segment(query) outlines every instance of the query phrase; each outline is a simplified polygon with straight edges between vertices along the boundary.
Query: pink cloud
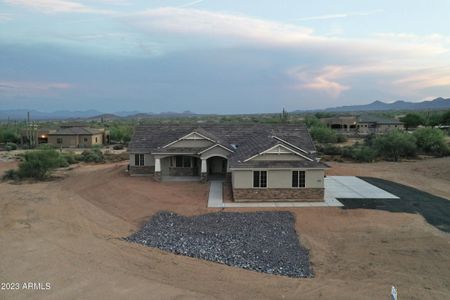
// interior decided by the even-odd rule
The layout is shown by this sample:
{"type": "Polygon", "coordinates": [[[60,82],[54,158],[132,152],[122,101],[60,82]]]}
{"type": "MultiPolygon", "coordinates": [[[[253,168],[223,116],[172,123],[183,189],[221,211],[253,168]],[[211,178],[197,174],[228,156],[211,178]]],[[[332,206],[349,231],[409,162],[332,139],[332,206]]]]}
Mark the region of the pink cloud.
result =
{"type": "Polygon", "coordinates": [[[67,90],[73,88],[72,84],[61,82],[44,82],[22,81],[8,81],[0,80],[0,94],[26,95],[42,94],[46,94],[51,93],[58,90],[67,90]]]}

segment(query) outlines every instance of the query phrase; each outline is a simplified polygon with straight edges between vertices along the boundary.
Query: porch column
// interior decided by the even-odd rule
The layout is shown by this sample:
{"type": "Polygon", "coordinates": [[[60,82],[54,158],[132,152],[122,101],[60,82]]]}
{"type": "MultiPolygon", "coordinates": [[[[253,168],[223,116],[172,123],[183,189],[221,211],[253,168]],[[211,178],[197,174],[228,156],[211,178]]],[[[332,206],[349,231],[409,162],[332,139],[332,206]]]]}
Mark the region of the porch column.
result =
{"type": "Polygon", "coordinates": [[[161,181],[161,165],[160,158],[155,158],[155,168],[154,175],[155,179],[159,181],[160,179],[161,181]]]}
{"type": "Polygon", "coordinates": [[[201,179],[202,181],[206,181],[207,179],[207,160],[203,158],[201,158],[201,179]]]}

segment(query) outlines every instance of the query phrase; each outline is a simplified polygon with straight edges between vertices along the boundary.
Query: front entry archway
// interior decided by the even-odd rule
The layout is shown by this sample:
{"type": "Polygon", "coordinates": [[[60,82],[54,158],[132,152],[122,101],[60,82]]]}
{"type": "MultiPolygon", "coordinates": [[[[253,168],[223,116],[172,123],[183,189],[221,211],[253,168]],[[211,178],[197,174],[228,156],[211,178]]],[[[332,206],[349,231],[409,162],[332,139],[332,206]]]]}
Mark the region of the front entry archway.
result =
{"type": "Polygon", "coordinates": [[[207,170],[208,178],[217,177],[225,177],[227,172],[227,159],[218,156],[214,156],[207,159],[207,170]]]}

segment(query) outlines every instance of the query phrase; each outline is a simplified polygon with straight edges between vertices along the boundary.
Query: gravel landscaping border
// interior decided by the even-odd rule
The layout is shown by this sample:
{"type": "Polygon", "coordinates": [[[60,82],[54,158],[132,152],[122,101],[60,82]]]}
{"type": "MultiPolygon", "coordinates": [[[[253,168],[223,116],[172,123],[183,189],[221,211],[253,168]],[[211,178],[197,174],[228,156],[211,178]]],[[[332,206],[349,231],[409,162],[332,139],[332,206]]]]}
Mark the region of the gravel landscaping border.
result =
{"type": "Polygon", "coordinates": [[[250,212],[246,213],[230,212],[220,212],[188,217],[178,215],[172,212],[158,212],[139,231],[126,238],[127,241],[134,242],[178,254],[207,260],[260,272],[299,278],[313,276],[309,258],[309,251],[301,246],[295,228],[295,216],[289,212],[250,212]]]}

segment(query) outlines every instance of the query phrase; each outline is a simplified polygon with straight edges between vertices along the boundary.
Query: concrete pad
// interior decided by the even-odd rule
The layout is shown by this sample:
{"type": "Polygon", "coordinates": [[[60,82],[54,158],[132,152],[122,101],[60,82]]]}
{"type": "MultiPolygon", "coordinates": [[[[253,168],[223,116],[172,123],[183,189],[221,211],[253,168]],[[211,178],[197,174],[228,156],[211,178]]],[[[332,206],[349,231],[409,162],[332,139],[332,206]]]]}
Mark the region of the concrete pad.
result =
{"type": "Polygon", "coordinates": [[[340,198],[350,198],[373,199],[398,199],[400,198],[379,188],[359,178],[352,176],[329,176],[325,178],[325,199],[340,198]]]}

